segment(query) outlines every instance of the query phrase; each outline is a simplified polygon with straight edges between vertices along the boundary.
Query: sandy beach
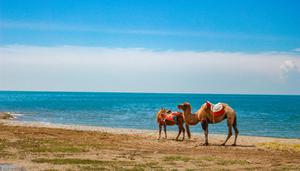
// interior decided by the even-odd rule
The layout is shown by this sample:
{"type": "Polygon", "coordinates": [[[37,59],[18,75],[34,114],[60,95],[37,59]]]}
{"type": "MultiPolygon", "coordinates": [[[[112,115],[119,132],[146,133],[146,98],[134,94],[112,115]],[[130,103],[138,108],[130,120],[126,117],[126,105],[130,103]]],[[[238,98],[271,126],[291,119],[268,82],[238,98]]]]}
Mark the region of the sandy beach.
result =
{"type": "Polygon", "coordinates": [[[231,146],[233,138],[229,142],[227,146],[219,146],[224,139],[226,135],[209,135],[210,146],[204,146],[199,145],[203,142],[203,135],[199,133],[193,133],[193,137],[191,140],[175,141],[175,132],[169,132],[168,139],[156,140],[157,131],[151,130],[126,129],[72,125],[50,124],[34,122],[24,122],[9,120],[1,120],[0,125],[0,167],[14,167],[25,170],[136,170],[300,170],[300,139],[291,139],[247,136],[240,136],[236,147],[231,146]]]}

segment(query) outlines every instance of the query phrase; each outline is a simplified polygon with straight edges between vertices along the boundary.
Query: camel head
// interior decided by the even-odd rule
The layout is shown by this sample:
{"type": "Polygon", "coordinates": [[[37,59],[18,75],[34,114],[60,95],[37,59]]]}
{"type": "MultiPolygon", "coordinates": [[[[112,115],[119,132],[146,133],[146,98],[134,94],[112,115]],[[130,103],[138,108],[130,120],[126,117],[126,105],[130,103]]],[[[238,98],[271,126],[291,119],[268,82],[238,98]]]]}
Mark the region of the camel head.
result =
{"type": "Polygon", "coordinates": [[[191,105],[187,102],[185,102],[177,106],[177,108],[182,110],[185,111],[191,111],[191,105]]]}
{"type": "Polygon", "coordinates": [[[157,115],[163,114],[166,113],[166,109],[165,108],[161,108],[157,113],[157,115]]]}
{"type": "Polygon", "coordinates": [[[159,123],[161,119],[166,112],[166,109],[162,108],[157,112],[156,116],[158,124],[159,123]]]}

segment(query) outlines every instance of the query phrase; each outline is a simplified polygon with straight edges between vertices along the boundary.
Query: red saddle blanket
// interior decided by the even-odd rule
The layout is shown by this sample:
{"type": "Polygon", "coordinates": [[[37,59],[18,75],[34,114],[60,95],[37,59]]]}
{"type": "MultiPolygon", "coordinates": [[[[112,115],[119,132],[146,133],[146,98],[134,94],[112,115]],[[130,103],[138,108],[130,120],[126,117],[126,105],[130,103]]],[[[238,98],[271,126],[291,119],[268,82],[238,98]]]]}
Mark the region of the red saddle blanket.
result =
{"type": "Polygon", "coordinates": [[[207,101],[206,103],[207,105],[214,117],[217,117],[223,115],[225,112],[223,105],[220,103],[215,104],[215,105],[210,102],[207,101]]]}
{"type": "Polygon", "coordinates": [[[163,123],[167,120],[175,123],[176,125],[177,123],[177,117],[182,114],[179,112],[173,112],[169,114],[167,114],[167,113],[163,115],[161,122],[163,123]]]}

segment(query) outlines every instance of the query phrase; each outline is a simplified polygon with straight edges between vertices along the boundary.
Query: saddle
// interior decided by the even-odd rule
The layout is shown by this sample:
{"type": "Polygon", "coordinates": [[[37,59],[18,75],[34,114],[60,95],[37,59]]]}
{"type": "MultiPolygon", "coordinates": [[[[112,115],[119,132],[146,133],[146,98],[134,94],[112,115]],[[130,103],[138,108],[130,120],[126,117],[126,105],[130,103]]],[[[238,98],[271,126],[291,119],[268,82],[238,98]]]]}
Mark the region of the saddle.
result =
{"type": "Polygon", "coordinates": [[[213,121],[214,121],[214,117],[217,117],[223,115],[225,113],[224,106],[220,103],[214,104],[210,103],[212,102],[206,101],[206,103],[208,107],[209,108],[210,108],[211,113],[213,117],[213,121]]]}
{"type": "Polygon", "coordinates": [[[162,115],[161,123],[164,124],[166,120],[170,121],[171,122],[175,122],[173,123],[178,124],[177,119],[177,117],[181,115],[181,113],[179,112],[171,112],[169,109],[167,112],[162,115]]]}

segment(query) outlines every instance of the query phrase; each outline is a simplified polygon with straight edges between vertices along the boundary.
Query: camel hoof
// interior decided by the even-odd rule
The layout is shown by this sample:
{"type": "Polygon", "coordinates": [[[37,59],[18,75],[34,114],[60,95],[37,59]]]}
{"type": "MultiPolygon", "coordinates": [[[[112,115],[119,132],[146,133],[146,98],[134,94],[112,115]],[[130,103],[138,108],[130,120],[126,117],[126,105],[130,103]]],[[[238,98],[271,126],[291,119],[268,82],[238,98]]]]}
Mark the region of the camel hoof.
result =
{"type": "Polygon", "coordinates": [[[236,144],[232,144],[232,146],[236,146],[236,144]]]}
{"type": "Polygon", "coordinates": [[[201,144],[204,146],[208,146],[210,144],[206,143],[201,144]]]}
{"type": "Polygon", "coordinates": [[[225,146],[225,143],[222,143],[221,146],[225,146]]]}

